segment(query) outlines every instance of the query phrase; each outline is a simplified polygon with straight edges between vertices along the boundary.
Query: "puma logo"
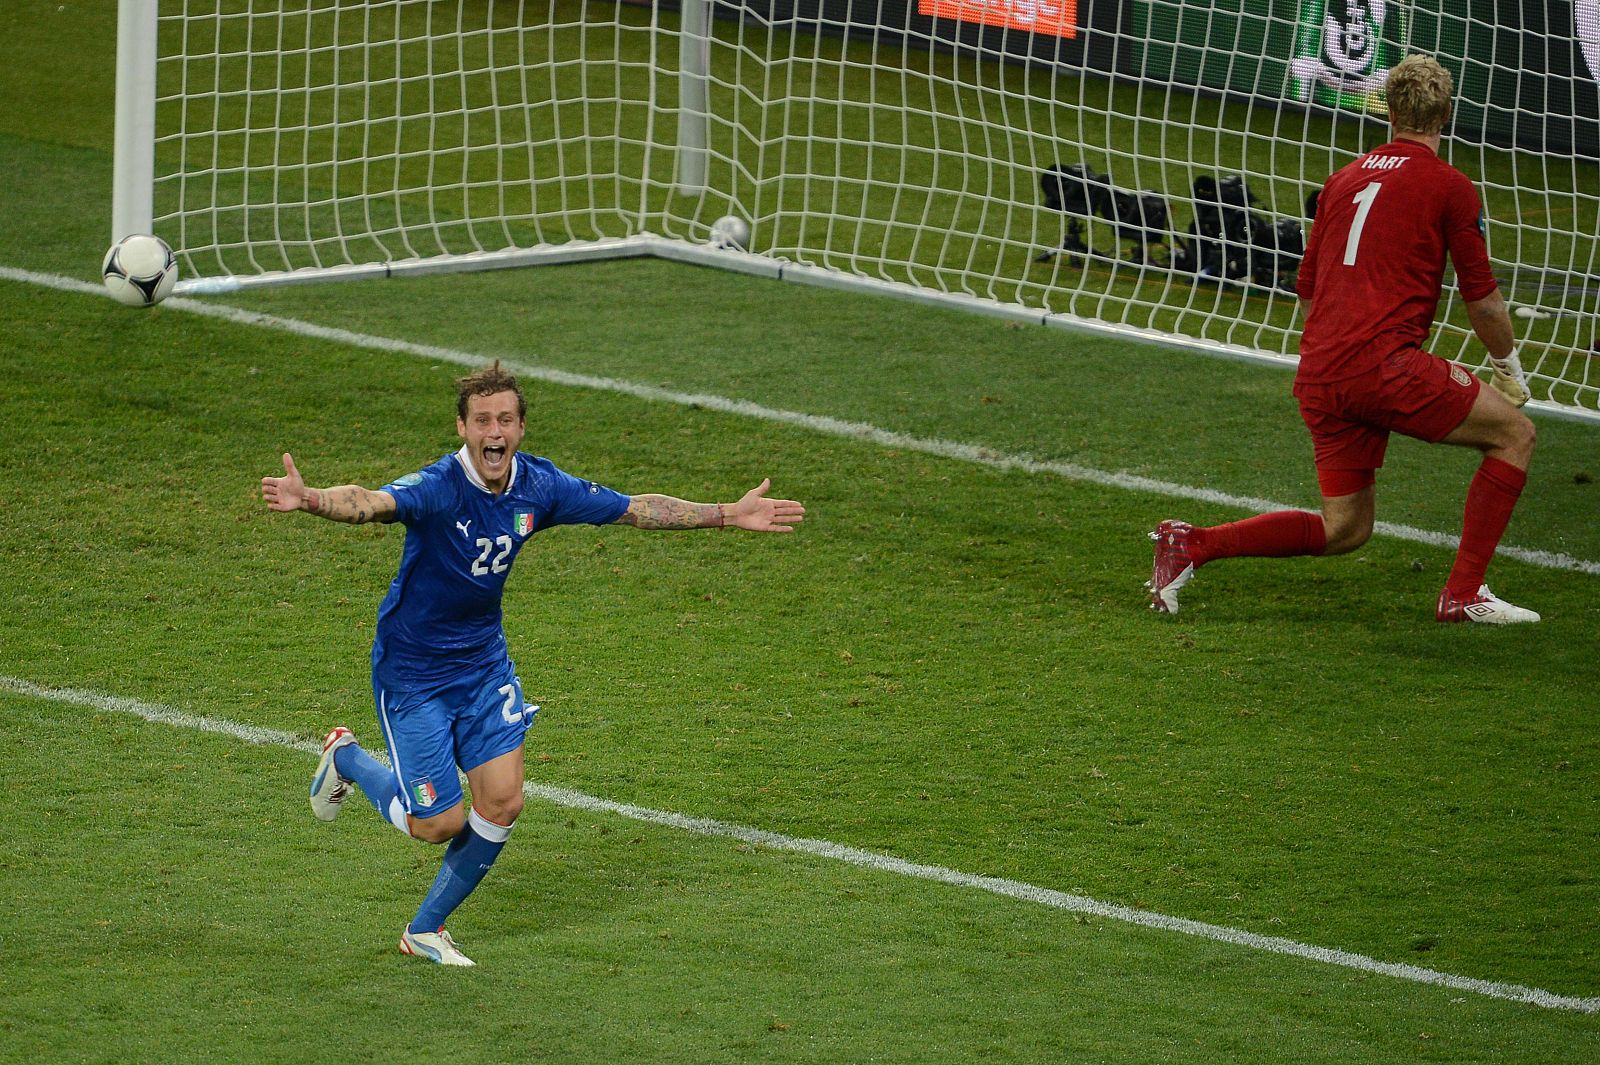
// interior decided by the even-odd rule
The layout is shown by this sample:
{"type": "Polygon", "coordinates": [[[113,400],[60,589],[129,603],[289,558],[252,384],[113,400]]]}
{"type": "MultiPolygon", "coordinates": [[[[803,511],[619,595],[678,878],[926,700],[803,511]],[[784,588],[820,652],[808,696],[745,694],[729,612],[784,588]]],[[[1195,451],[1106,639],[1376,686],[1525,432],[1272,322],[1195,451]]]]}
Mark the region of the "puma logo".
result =
{"type": "Polygon", "coordinates": [[[460,521],[455,522],[455,526],[461,531],[464,537],[470,538],[469,527],[473,519],[469,519],[464,523],[460,521]]]}

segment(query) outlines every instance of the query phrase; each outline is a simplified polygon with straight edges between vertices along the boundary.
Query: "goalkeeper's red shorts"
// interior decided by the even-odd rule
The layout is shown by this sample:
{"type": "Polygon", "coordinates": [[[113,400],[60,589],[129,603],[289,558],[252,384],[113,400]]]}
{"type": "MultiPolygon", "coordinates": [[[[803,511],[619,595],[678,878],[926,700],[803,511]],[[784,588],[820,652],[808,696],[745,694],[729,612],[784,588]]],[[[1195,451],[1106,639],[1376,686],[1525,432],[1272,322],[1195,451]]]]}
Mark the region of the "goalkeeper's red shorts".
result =
{"type": "Polygon", "coordinates": [[[1295,387],[1303,418],[1311,433],[1318,476],[1324,496],[1341,496],[1357,491],[1373,482],[1372,472],[1382,466],[1390,432],[1397,432],[1431,443],[1439,442],[1461,425],[1472,409],[1482,384],[1461,366],[1410,346],[1386,355],[1375,367],[1358,377],[1334,382],[1297,381],[1295,387]]]}

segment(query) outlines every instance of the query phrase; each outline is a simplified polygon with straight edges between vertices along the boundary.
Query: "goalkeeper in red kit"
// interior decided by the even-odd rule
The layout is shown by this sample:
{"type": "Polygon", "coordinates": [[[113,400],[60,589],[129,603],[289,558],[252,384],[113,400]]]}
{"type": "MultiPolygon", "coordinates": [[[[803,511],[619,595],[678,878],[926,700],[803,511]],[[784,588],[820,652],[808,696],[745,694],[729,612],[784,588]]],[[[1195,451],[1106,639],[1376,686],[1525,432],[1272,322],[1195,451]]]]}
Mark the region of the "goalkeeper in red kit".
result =
{"type": "Polygon", "coordinates": [[[1485,572],[1524,485],[1535,442],[1535,426],[1517,409],[1529,399],[1506,306],[1489,267],[1479,196],[1470,180],[1438,157],[1441,133],[1451,113],[1452,83],[1448,71],[1430,57],[1409,55],[1387,77],[1386,96],[1394,138],[1331,175],[1321,191],[1297,286],[1305,316],[1294,392],[1311,435],[1322,500],[1321,514],[1283,510],[1208,529],[1169,519],[1151,533],[1156,553],[1150,587],[1152,609],[1176,614],[1179,592],[1198,568],[1219,558],[1329,555],[1350,552],[1368,541],[1374,528],[1375,477],[1391,433],[1479,450],[1484,456],[1467,492],[1463,530],[1454,565],[1436,603],[1436,619],[1442,622],[1518,623],[1539,621],[1539,614],[1498,599],[1484,583],[1485,572]],[[1459,365],[1422,351],[1437,311],[1447,255],[1453,265],[1473,330],[1490,353],[1491,388],[1459,365]]]}

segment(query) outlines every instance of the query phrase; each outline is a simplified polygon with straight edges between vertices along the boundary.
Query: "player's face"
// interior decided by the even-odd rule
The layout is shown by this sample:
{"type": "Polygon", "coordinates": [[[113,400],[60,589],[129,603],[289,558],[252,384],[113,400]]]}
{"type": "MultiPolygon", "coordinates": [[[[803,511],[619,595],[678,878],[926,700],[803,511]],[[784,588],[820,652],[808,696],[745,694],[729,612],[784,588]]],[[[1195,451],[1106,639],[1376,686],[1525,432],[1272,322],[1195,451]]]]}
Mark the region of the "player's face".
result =
{"type": "Polygon", "coordinates": [[[491,490],[498,493],[506,488],[515,453],[523,438],[525,427],[519,413],[517,395],[509,390],[488,395],[468,396],[466,418],[458,418],[458,434],[465,442],[469,454],[480,477],[491,490]]]}

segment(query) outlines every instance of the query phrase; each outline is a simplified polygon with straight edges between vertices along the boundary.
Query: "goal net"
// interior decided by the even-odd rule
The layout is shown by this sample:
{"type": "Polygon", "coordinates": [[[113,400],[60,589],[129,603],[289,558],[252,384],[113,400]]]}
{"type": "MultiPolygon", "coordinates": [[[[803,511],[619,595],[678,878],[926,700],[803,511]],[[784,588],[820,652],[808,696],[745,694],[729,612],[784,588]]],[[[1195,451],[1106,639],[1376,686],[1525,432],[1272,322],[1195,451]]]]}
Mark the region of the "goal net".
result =
{"type": "MultiPolygon", "coordinates": [[[[1454,73],[1459,96],[1443,155],[1479,183],[1493,267],[1514,310],[1536,401],[1553,409],[1600,415],[1600,0],[1524,2],[1518,26],[1500,25],[1495,0],[842,0],[683,0],[680,5],[581,0],[120,0],[115,236],[156,231],[177,250],[189,293],[253,284],[632,255],[659,255],[809,282],[874,290],[1042,322],[1108,330],[1260,359],[1293,360],[1297,331],[1292,281],[1309,222],[1307,199],[1333,170],[1387,139],[1381,79],[1406,51],[1434,54],[1454,73]],[[713,247],[712,223],[730,213],[750,223],[747,249],[713,247]]],[[[1446,296],[1431,344],[1437,354],[1481,366],[1459,298],[1446,296]]]]}

